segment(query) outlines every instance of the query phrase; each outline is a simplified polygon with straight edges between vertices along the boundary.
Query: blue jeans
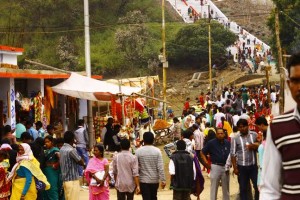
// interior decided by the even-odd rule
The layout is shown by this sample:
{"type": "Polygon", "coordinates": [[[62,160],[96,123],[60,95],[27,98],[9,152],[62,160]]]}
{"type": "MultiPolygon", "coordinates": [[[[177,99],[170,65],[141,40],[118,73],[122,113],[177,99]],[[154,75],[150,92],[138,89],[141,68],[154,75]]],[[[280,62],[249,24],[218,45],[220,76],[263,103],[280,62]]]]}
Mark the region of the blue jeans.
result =
{"type": "Polygon", "coordinates": [[[255,196],[255,200],[258,200],[259,198],[259,193],[257,185],[257,182],[258,168],[256,165],[246,166],[242,166],[238,165],[239,174],[238,179],[239,179],[240,193],[240,199],[243,200],[248,200],[247,193],[248,195],[247,190],[250,179],[251,180],[255,193],[254,198],[255,196]]]}
{"type": "MultiPolygon", "coordinates": [[[[79,155],[79,156],[83,158],[85,164],[87,165],[89,161],[89,158],[88,153],[86,149],[87,148],[77,147],[76,148],[77,152],[79,155]]],[[[81,166],[78,167],[79,173],[80,174],[78,175],[83,176],[83,167],[81,166]]]]}

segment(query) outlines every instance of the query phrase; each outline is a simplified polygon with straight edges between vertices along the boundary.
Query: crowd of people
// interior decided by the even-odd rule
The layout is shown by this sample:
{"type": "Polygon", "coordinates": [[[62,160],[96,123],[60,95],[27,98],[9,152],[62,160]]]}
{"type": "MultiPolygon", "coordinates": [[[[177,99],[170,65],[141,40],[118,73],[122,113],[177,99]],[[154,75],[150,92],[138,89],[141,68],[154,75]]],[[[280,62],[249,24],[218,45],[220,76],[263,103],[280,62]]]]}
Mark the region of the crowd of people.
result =
{"type": "MultiPolygon", "coordinates": [[[[217,193],[220,182],[221,182],[223,194],[223,199],[230,199],[229,186],[229,172],[231,167],[238,178],[240,193],[239,198],[243,200],[249,199],[247,194],[252,191],[249,187],[250,179],[254,190],[254,199],[258,199],[259,195],[260,175],[262,167],[262,159],[268,123],[272,118],[269,102],[267,98],[267,90],[264,86],[248,88],[244,86],[240,88],[225,88],[215,101],[211,100],[210,92],[206,94],[202,93],[197,99],[197,104],[201,107],[201,111],[196,114],[195,108],[190,105],[190,98],[187,98],[184,104],[183,114],[181,122],[178,118],[174,118],[174,124],[173,132],[176,138],[180,139],[186,131],[192,132],[192,151],[197,157],[199,161],[206,169],[211,182],[210,192],[211,200],[217,199],[217,193]],[[259,161],[257,160],[258,155],[259,161]]],[[[173,146],[166,145],[167,149],[173,146]]],[[[276,101],[276,94],[273,100],[276,101]]]]}
{"type": "MultiPolygon", "coordinates": [[[[40,122],[32,123],[22,118],[13,131],[9,125],[5,125],[2,137],[1,154],[3,158],[1,165],[4,169],[1,176],[5,178],[2,185],[2,195],[7,195],[6,198],[17,199],[78,199],[80,188],[80,177],[84,177],[88,185],[90,200],[104,200],[110,197],[109,190],[112,186],[116,188],[118,199],[133,199],[135,193],[142,194],[143,199],[157,199],[157,192],[160,182],[163,189],[166,185],[166,177],[161,150],[154,146],[155,135],[149,119],[141,121],[134,119],[132,125],[134,136],[123,134],[121,125],[114,123],[114,119],[110,117],[102,131],[101,139],[102,143],[95,146],[93,150],[93,157],[90,158],[88,145],[89,141],[88,134],[83,120],[78,120],[76,131],[68,131],[64,133],[63,138],[56,138],[53,134],[53,127],[49,125],[45,131],[40,122]],[[110,162],[104,155],[104,151],[117,152],[110,162]],[[45,187],[38,188],[40,182],[45,187]],[[15,135],[11,133],[15,131],[15,135]]],[[[232,165],[233,171],[239,178],[241,199],[245,200],[250,179],[255,191],[254,195],[257,200],[260,169],[257,167],[256,152],[263,152],[263,146],[259,146],[265,138],[266,129],[259,128],[263,125],[267,125],[271,114],[266,96],[267,88],[263,87],[247,88],[243,85],[240,89],[232,88],[225,88],[221,95],[217,97],[216,101],[212,101],[209,94],[201,93],[197,102],[201,109],[198,115],[190,104],[190,98],[187,98],[184,107],[182,119],[173,118],[173,125],[171,129],[174,141],[170,144],[166,145],[164,149],[169,158],[170,187],[173,191],[173,199],[190,199],[191,193],[199,199],[204,187],[204,180],[202,171],[205,167],[211,181],[210,195],[212,200],[217,198],[217,192],[220,182],[222,183],[223,199],[229,199],[229,170],[232,165]]]]}
{"type": "MultiPolygon", "coordinates": [[[[242,70],[245,70],[245,66],[248,66],[246,59],[248,59],[252,62],[253,66],[253,70],[250,67],[251,73],[257,73],[258,68],[261,67],[261,71],[263,71],[265,66],[261,66],[261,62],[262,63],[270,65],[271,61],[273,60],[273,56],[271,50],[269,50],[263,42],[258,42],[255,37],[251,42],[249,33],[245,32],[243,35],[242,40],[235,42],[235,47],[237,48],[237,52],[234,56],[234,60],[240,64],[242,68],[242,70]]],[[[231,55],[232,57],[231,51],[228,53],[230,57],[231,55]]]]}

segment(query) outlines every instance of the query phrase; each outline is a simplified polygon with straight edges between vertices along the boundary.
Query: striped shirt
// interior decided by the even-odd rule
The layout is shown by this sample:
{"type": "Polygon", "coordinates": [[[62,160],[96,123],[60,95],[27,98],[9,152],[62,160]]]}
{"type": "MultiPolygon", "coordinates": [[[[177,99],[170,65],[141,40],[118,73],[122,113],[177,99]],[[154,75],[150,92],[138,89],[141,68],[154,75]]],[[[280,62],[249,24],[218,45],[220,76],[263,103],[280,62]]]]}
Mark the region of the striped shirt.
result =
{"type": "Polygon", "coordinates": [[[252,150],[248,150],[246,146],[248,142],[250,144],[257,142],[257,133],[252,131],[248,131],[250,132],[245,136],[240,135],[242,134],[238,134],[236,137],[232,138],[231,145],[231,156],[233,156],[237,157],[237,164],[243,166],[257,165],[256,164],[256,151],[252,150]]]}
{"type": "Polygon", "coordinates": [[[164,182],[166,181],[162,156],[161,152],[157,147],[151,146],[146,145],[146,146],[141,147],[137,150],[136,151],[136,155],[138,159],[139,167],[139,174],[140,182],[143,183],[159,183],[159,180],[164,182]]]}
{"type": "Polygon", "coordinates": [[[62,180],[65,181],[71,181],[78,180],[79,178],[78,164],[76,163],[78,162],[82,159],[81,158],[78,154],[75,148],[73,148],[70,144],[64,143],[64,144],[60,150],[60,164],[62,176],[62,180]]]}

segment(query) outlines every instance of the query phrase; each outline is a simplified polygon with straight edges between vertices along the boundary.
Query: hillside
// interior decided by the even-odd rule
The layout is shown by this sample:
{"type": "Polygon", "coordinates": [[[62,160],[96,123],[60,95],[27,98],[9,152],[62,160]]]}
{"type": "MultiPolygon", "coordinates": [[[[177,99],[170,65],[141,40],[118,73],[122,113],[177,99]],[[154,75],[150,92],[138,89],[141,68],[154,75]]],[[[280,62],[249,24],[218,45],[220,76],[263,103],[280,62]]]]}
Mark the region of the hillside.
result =
{"type": "MultiPolygon", "coordinates": [[[[14,1],[6,0],[1,0],[1,6],[2,10],[0,14],[0,44],[25,48],[25,54],[18,64],[22,68],[30,68],[35,67],[25,64],[21,61],[24,57],[53,66],[70,70],[83,70],[85,65],[84,60],[84,43],[83,10],[83,1],[71,0],[66,1],[62,0],[51,0],[47,1],[33,0],[18,0],[14,1]]],[[[161,47],[161,4],[159,0],[90,0],[90,20],[91,50],[92,72],[98,74],[107,72],[111,74],[122,71],[125,61],[120,52],[118,52],[115,41],[115,34],[118,29],[133,26],[135,25],[119,23],[119,19],[126,16],[127,12],[139,10],[146,16],[145,25],[149,31],[148,40],[150,44],[146,49],[147,53],[156,58],[161,47]]],[[[170,6],[166,2],[166,11],[165,13],[168,31],[167,38],[171,38],[183,24],[181,19],[170,6]],[[172,26],[168,27],[170,22],[172,26]]],[[[145,70],[141,69],[138,73],[143,74],[145,70]]],[[[121,74],[121,76],[126,76],[126,74],[121,74]]]]}
{"type": "Polygon", "coordinates": [[[271,32],[267,25],[268,18],[272,10],[273,6],[271,0],[260,1],[246,0],[241,1],[239,0],[226,0],[222,1],[216,0],[212,0],[224,14],[232,21],[236,22],[243,28],[263,41],[269,43],[271,32]]]}

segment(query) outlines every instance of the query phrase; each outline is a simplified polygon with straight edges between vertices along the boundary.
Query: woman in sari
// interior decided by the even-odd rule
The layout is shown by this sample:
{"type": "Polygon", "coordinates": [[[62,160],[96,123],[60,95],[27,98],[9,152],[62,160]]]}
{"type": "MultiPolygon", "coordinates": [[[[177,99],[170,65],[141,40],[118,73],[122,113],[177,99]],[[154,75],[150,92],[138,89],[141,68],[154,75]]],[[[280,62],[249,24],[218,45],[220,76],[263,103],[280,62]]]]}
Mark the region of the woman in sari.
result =
{"type": "Polygon", "coordinates": [[[44,199],[45,200],[58,200],[62,184],[59,178],[60,174],[59,159],[59,150],[58,148],[54,146],[54,141],[53,136],[49,135],[45,137],[44,141],[46,149],[45,154],[45,167],[43,171],[49,182],[51,186],[51,188],[43,193],[44,199]]]}
{"type": "Polygon", "coordinates": [[[42,172],[39,166],[39,162],[34,158],[33,154],[29,145],[25,143],[19,145],[17,158],[17,162],[14,166],[9,176],[9,180],[12,180],[12,194],[10,200],[28,200],[37,199],[37,191],[34,177],[35,178],[40,181],[44,183],[46,187],[45,189],[47,190],[51,187],[45,176],[42,172]]]}
{"type": "Polygon", "coordinates": [[[88,164],[85,170],[85,176],[89,184],[89,199],[92,200],[109,200],[109,192],[108,175],[108,171],[109,165],[108,161],[104,156],[104,146],[102,145],[96,145],[94,148],[94,158],[90,159],[88,164]]]}
{"type": "MultiPolygon", "coordinates": [[[[6,169],[2,166],[0,164],[0,200],[8,200],[9,198],[10,192],[10,188],[11,184],[10,183],[7,179],[6,173],[6,169]]],[[[4,150],[0,150],[1,151],[2,151],[4,150]]],[[[5,153],[4,151],[3,153],[5,153]]]]}

